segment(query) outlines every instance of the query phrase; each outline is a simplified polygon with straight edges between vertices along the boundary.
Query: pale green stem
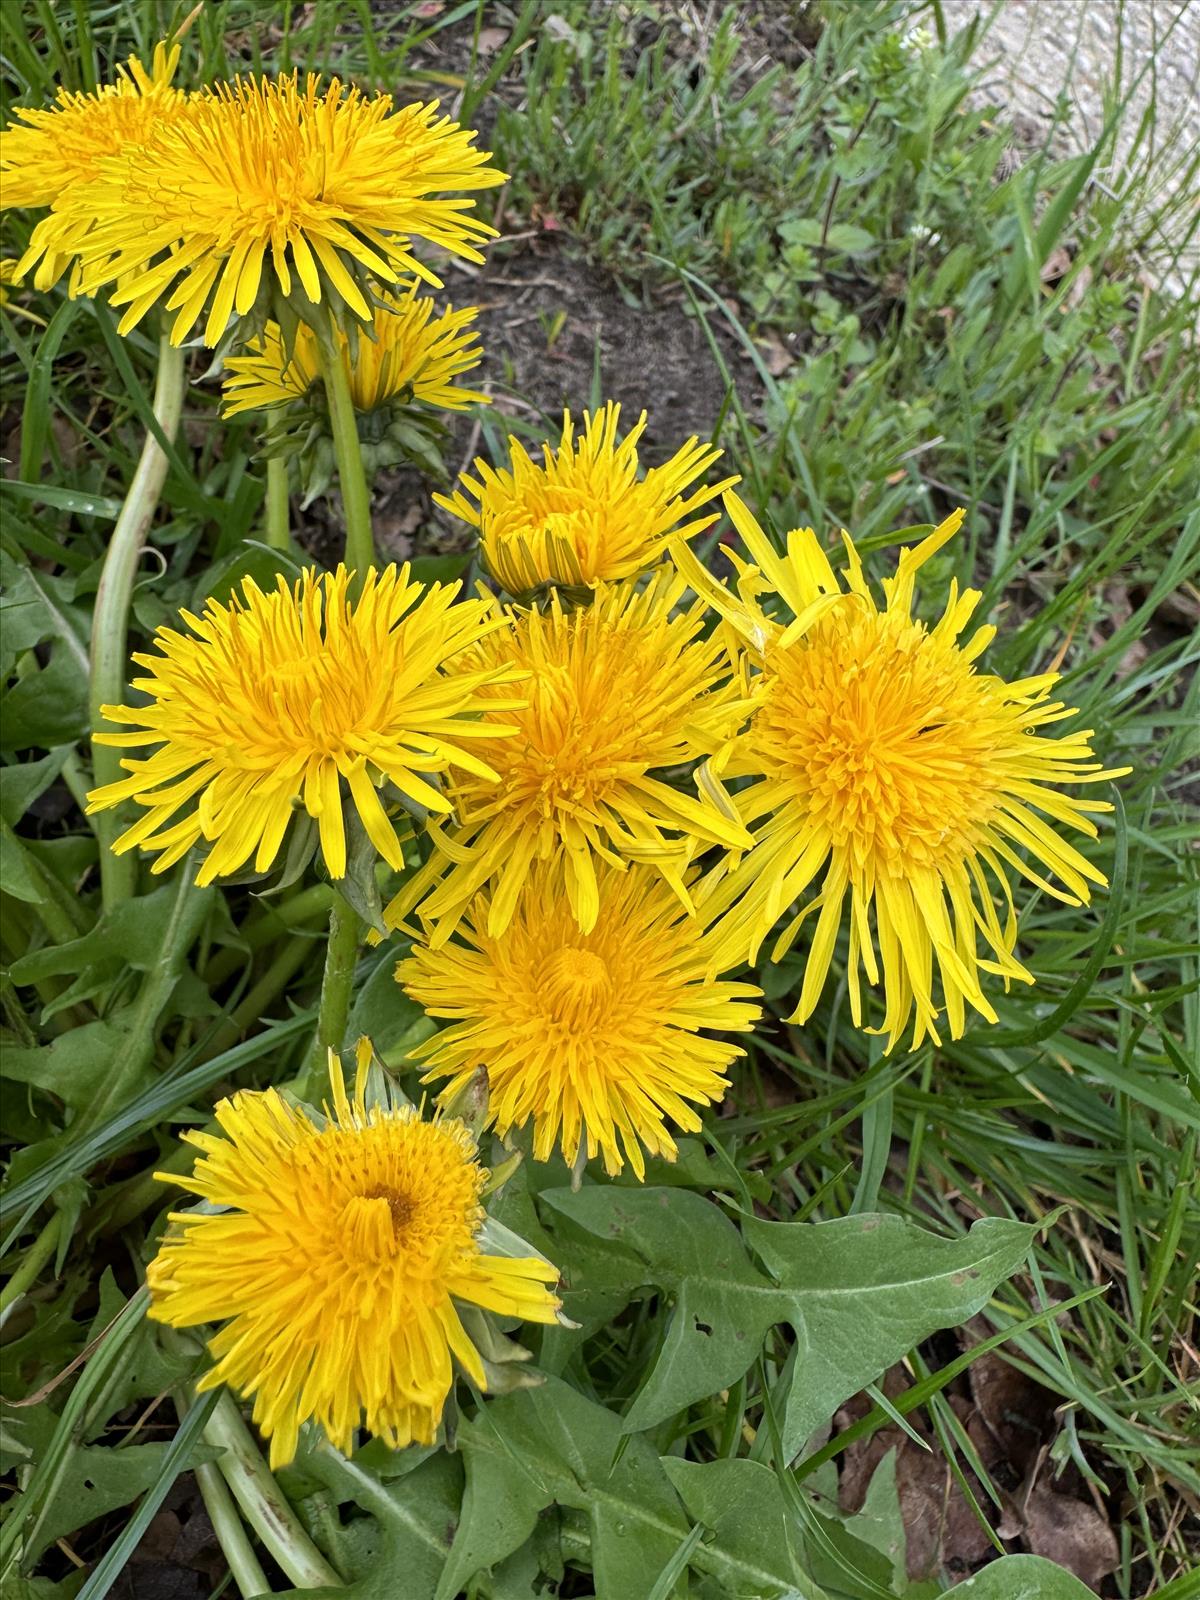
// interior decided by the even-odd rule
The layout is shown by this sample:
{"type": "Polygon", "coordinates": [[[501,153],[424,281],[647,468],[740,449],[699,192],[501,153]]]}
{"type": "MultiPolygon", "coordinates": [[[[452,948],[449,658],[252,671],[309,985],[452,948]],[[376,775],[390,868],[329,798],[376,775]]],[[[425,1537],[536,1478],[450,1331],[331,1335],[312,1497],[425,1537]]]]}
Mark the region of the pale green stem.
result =
{"type": "Polygon", "coordinates": [[[291,549],[290,528],[290,510],[287,459],[280,457],[272,457],[267,459],[266,528],[266,542],[271,547],[285,552],[291,549]]]}
{"type": "Polygon", "coordinates": [[[309,1090],[323,1081],[328,1050],[339,1051],[343,1045],[350,1008],[352,986],[361,930],[360,919],[342,896],[335,891],[330,917],[330,926],[319,1008],[317,1030],[306,1073],[309,1090]]]}
{"type": "Polygon", "coordinates": [[[346,527],[346,565],[356,573],[355,590],[360,590],[367,570],[375,560],[368,488],[346,362],[325,333],[317,331],[317,342],[321,371],[327,398],[346,527]]]}
{"type": "Polygon", "coordinates": [[[21,1262],[0,1292],[0,1320],[17,1301],[32,1287],[42,1270],[53,1256],[58,1245],[63,1220],[61,1212],[56,1212],[49,1220],[27,1250],[21,1262]]]}
{"type": "MultiPolygon", "coordinates": [[[[91,647],[89,700],[92,729],[97,731],[106,727],[100,707],[124,701],[127,672],[127,631],[129,610],[139,562],[167,472],[168,458],[152,433],[148,435],[105,556],[94,606],[91,647]]],[[[113,809],[96,815],[95,827],[100,846],[102,901],[106,910],[132,897],[136,887],[136,859],[132,853],[117,857],[110,848],[121,827],[113,809]]],[[[185,388],[184,355],[163,336],[153,404],[154,413],[165,437],[173,440],[178,427],[185,388]]],[[[121,749],[92,743],[94,780],[97,787],[121,779],[121,749]]]]}
{"type": "Polygon", "coordinates": [[[343,1587],[342,1581],[306,1533],[259,1452],[233,1398],[226,1389],[220,1395],[204,1431],[204,1440],[222,1452],[217,1463],[247,1522],[291,1582],[298,1588],[343,1587]]]}
{"type": "MultiPolygon", "coordinates": [[[[215,1535],[243,1600],[253,1600],[257,1597],[272,1595],[273,1591],[252,1546],[230,1492],[217,1466],[210,1461],[196,1465],[192,1469],[215,1535]]],[[[177,1404],[181,1418],[186,1408],[177,1404]]]]}

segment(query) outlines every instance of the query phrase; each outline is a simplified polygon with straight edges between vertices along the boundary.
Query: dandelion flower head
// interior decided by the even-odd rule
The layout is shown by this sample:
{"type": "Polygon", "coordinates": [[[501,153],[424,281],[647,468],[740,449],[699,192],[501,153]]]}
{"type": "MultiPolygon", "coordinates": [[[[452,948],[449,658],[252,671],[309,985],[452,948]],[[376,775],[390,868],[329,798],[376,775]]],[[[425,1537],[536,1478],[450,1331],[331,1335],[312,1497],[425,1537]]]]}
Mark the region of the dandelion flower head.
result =
{"type": "MultiPolygon", "coordinates": [[[[149,71],[135,55],[118,69],[116,81],[87,93],[60,88],[53,108],[14,108],[14,122],[0,137],[0,208],[38,208],[59,206],[72,196],[86,195],[105,158],[133,151],[184,114],[190,97],[172,84],[180,58],[180,45],[157,44],[149,71]]],[[[48,218],[40,224],[19,267],[22,275],[36,265],[35,285],[42,289],[53,287],[71,260],[73,252],[50,241],[62,232],[61,218],[48,218]]],[[[69,231],[86,231],[86,221],[69,231]]]]}
{"type": "Polygon", "coordinates": [[[72,225],[86,225],[84,287],[89,294],[118,279],[112,303],[126,307],[119,329],[126,333],[159,301],[173,316],[170,339],[181,344],[206,312],[202,335],[208,345],[219,343],[232,317],[248,316],[263,289],[268,310],[276,293],[289,298],[300,320],[312,322],[316,305],[371,323],[370,282],[389,284],[414,274],[439,287],[440,279],[412,253],[416,236],[473,261],[482,261],[477,246],[495,231],[474,215],[474,200],[443,191],[477,191],[505,180],[484,152],[472,148],[473,134],[437,112],[436,102],[396,108],[387,94],[371,98],[338,82],[290,73],[275,81],[252,77],[202,92],[181,124],[162,128],[151,143],[107,162],[86,194],[75,195],[64,211],[72,225]]]}
{"type": "Polygon", "coordinates": [[[696,853],[713,845],[737,851],[751,842],[734,809],[687,793],[661,775],[721,752],[745,719],[748,707],[731,682],[722,642],[701,637],[708,609],[701,603],[681,606],[686,586],[674,571],[663,571],[641,590],[628,585],[596,585],[592,604],[568,610],[554,594],[546,611],[519,611],[513,628],[484,638],[462,667],[482,674],[522,673],[527,706],[502,718],[516,736],[478,744],[477,752],[498,777],[482,780],[472,772],[454,773],[445,786],[457,820],[452,829],[431,818],[434,852],[385,911],[385,922],[398,927],[418,903],[435,947],[444,942],[476,893],[491,883],[486,932],[498,938],[508,925],[534,861],[555,862],[574,918],[585,933],[595,926],[599,908],[598,868],[640,859],[654,864],[689,910],[692,906],[683,873],[696,853]]]}
{"type": "Polygon", "coordinates": [[[1112,810],[1107,802],[1065,796],[1056,785],[1100,782],[1121,775],[1094,762],[1087,729],[1052,738],[1043,731],[1074,713],[1050,696],[1057,674],[1045,673],[1009,683],[975,666],[996,630],[986,625],[966,634],[981,595],[952,583],[941,617],[931,628],[912,617],[916,573],[957,531],[964,515],[958,511],[918,545],[904,550],[879,607],[849,537],[844,589],[811,530],[792,531],[780,556],[735,494],[725,503],[754,563],[740,562],[739,597],[723,589],[682,549],[675,557],[748,646],[759,671],[759,706],[724,771],[759,780],[737,796],[757,843],[717,888],[714,906],[732,906],[729,917],[754,950],[787,909],[818,885],[774,947],[777,956],[791,944],[804,920],[815,917],[794,1021],[810,1017],[825,983],[840,929],[847,927],[849,996],[854,1022],[861,1025],[860,972],[884,989],[883,1031],[892,1049],[915,1013],[913,1043],[940,1038],[936,1023],[944,1007],[952,1037],[961,1036],[967,1006],[994,1022],[982,977],[1033,982],[1014,954],[1017,926],[1008,873],[1011,868],[1066,904],[1084,903],[1103,876],[1062,834],[1065,828],[1095,837],[1091,814],[1112,810]],[[774,594],[793,616],[783,621],[762,606],[774,594]],[[1036,861],[1063,885],[1039,875],[1036,861]]]}
{"type": "Polygon", "coordinates": [[[600,912],[590,933],[582,933],[552,862],[536,865],[515,917],[500,938],[487,934],[492,890],[480,895],[460,924],[459,937],[434,951],[421,942],[397,968],[397,979],[428,1014],[453,1020],[413,1053],[429,1063],[426,1082],[448,1079],[444,1095],[451,1105],[479,1068],[487,1072],[489,1118],[501,1136],[534,1121],[533,1156],[545,1161],[559,1144],[568,1163],[602,1154],[607,1172],[617,1174],[627,1158],[639,1179],[645,1176],[644,1152],[674,1160],[677,1149],[666,1122],[692,1133],[701,1127],[695,1106],[719,1102],[727,1087],[726,1069],[744,1050],[719,1034],[750,1031],[758,1017],[757,989],[745,983],[711,980],[708,972],[740,965],[740,952],[698,916],[686,914],[673,891],[651,867],[638,865],[621,872],[604,865],[598,874],[600,912]]]}
{"type": "Polygon", "coordinates": [[[701,484],[687,492],[721,455],[720,450],[690,437],[667,462],[640,475],[637,446],[647,422],[645,411],[624,439],[618,440],[619,406],[610,402],[594,414],[585,412],[583,431],[576,437],[570,413],[566,411],[558,450],[547,444],[542,465],[535,464],[515,437],[509,439],[510,469],[495,470],[480,458],[473,463],[477,477],[461,474],[461,488],[451,497],[435,495],[435,502],[479,530],[481,551],[490,572],[509,594],[521,595],[547,584],[574,586],[635,577],[662,560],[669,540],[689,538],[716,521],[717,513],[685,520],[739,480],[732,476],[711,487],[701,484]]]}
{"type": "MultiPolygon", "coordinates": [[[[347,337],[339,331],[336,336],[341,360],[346,366],[351,397],[356,410],[369,413],[391,401],[411,397],[426,404],[448,410],[462,410],[473,402],[488,403],[488,395],[456,386],[455,379],[478,365],[483,356],[473,325],[477,308],[447,309],[435,318],[433,300],[418,294],[415,281],[400,295],[376,288],[372,337],[360,336],[352,360],[347,337]]],[[[250,340],[246,354],[225,359],[224,412],[227,416],[304,399],[322,379],[316,336],[307,325],[299,325],[289,359],[278,323],[268,322],[262,338],[250,340]]]]}
{"type": "Polygon", "coordinates": [[[156,636],[157,653],[133,657],[148,673],[132,685],[150,698],[149,705],[102,707],[103,716],[130,731],[95,733],[97,742],[129,748],[156,747],[147,757],[122,761],[131,776],[91,792],[89,813],[132,799],[144,813],[113,845],[118,854],[136,846],[157,854],[152,871],[162,872],[202,841],[211,846],[197,876],[200,884],[240,870],[251,857],[259,873],[272,866],[297,809],[315,819],[326,866],[334,878],[346,875],[345,798],[383,859],[397,869],[404,865],[400,844],[379,792],[437,813],[450,809],[435,776],[456,768],[487,784],[496,775],[469,747],[485,734],[488,749],[500,748],[510,727],[501,717],[524,701],[510,686],[517,675],[511,663],[495,660],[461,667],[461,657],[506,620],[480,600],[456,600],[458,585],[422,587],[404,568],[369,569],[359,599],[349,599],[350,573],[306,574],[290,588],[283,578],[266,594],[249,578],[226,605],[210,599],[202,616],[181,613],[190,634],[163,627],[156,636]]]}
{"type": "Polygon", "coordinates": [[[465,1124],[451,1118],[424,1121],[413,1107],[368,1106],[362,1059],[353,1100],[346,1093],[339,1062],[331,1056],[331,1101],[320,1120],[291,1104],[275,1089],[239,1092],[215,1109],[222,1136],[190,1131],[183,1137],[202,1152],[191,1177],[170,1179],[221,1210],[208,1214],[176,1212],[148,1274],[152,1318],[179,1327],[225,1322],[208,1345],[216,1363],[198,1384],[203,1390],[226,1384],[254,1400],[253,1418],[269,1441],[271,1468],[286,1465],[295,1456],[301,1424],[315,1420],[335,1447],[349,1454],[361,1425],[393,1447],[433,1443],[457,1363],[481,1389],[487,1387],[485,1367],[460,1315],[464,1306],[543,1323],[555,1321],[559,1303],[550,1289],[559,1274],[545,1259],[488,1254],[480,1194],[487,1176],[465,1124]]]}

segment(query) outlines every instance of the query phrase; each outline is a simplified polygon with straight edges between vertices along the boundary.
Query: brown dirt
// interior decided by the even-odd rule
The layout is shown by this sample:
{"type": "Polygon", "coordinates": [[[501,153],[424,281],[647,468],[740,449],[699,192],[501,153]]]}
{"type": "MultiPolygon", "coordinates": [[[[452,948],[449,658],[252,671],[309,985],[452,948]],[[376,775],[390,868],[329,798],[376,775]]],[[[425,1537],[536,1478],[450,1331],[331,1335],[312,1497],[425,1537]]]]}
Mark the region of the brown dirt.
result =
{"type": "MultiPolygon", "coordinates": [[[[687,435],[710,437],[721,413],[727,386],[697,318],[690,315],[681,295],[658,294],[638,305],[622,295],[610,275],[586,264],[552,238],[513,258],[493,255],[483,277],[472,288],[481,306],[480,324],[489,372],[495,376],[497,409],[526,416],[539,412],[557,428],[564,405],[579,411],[587,404],[598,368],[602,397],[620,402],[630,423],[645,408],[650,416],[641,452],[652,462],[670,455],[687,435]]],[[[740,345],[722,328],[713,329],[726,366],[742,393],[756,384],[753,368],[740,345]]]]}
{"type": "MultiPolygon", "coordinates": [[[[455,262],[441,262],[448,302],[480,306],[478,325],[485,354],[483,365],[466,380],[493,395],[493,411],[503,428],[516,432],[533,454],[540,439],[558,440],[564,406],[578,416],[589,404],[597,369],[601,398],[620,402],[626,428],[646,409],[649,421],[638,452],[649,465],[668,458],[690,434],[710,439],[725,405],[727,384],[699,320],[690,314],[682,293],[647,289],[640,303],[620,290],[611,275],[588,264],[551,228],[539,227],[535,237],[500,241],[480,269],[455,262]]],[[[430,483],[414,470],[378,473],[373,502],[377,540],[384,558],[402,560],[413,554],[467,548],[470,532],[432,504],[430,483]]],[[[315,559],[336,563],[343,543],[336,501],[319,500],[297,521],[300,540],[315,559]]],[[[762,397],[758,376],[743,346],[719,318],[710,318],[713,335],[743,405],[753,416],[762,397]]],[[[445,455],[452,475],[485,451],[478,425],[466,416],[455,420],[445,455]]]]}

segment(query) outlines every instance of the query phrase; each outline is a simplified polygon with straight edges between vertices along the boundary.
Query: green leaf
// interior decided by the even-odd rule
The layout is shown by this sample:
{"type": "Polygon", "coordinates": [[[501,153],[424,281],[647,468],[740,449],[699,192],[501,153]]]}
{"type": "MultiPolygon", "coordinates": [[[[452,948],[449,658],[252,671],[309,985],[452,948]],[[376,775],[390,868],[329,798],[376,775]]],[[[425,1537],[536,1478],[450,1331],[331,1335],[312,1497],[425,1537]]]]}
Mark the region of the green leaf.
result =
{"type": "Polygon", "coordinates": [[[0,890],[25,903],[36,905],[42,905],[46,898],[44,883],[23,847],[23,843],[16,835],[6,835],[0,853],[0,890]]]}
{"type": "Polygon", "coordinates": [[[87,1575],[85,1570],[79,1570],[56,1582],[48,1578],[40,1577],[27,1578],[18,1574],[10,1579],[11,1587],[6,1593],[6,1600],[74,1600],[87,1575]]]}
{"type": "Polygon", "coordinates": [[[55,576],[6,558],[0,561],[4,592],[0,605],[0,625],[6,662],[48,639],[59,640],[67,646],[85,677],[88,669],[88,642],[90,635],[90,613],[73,599],[73,580],[55,576]]]}
{"type": "MultiPolygon", "coordinates": [[[[68,943],[35,951],[12,964],[11,975],[16,984],[31,984],[52,976],[81,975],[92,965],[117,971],[149,971],[160,959],[179,895],[178,883],[171,881],[145,896],[126,901],[103,914],[89,933],[68,943]]],[[[186,900],[184,925],[178,931],[181,947],[187,949],[198,934],[217,894],[212,888],[194,891],[186,900]]]]}
{"type": "Polygon", "coordinates": [[[628,1191],[592,1186],[579,1191],[549,1190],[541,1199],[594,1239],[606,1241],[606,1261],[600,1266],[604,1287],[657,1287],[676,1301],[661,1349],[625,1420],[626,1432],[645,1429],[737,1381],[757,1357],[767,1334],[776,1323],[789,1323],[797,1337],[796,1382],[782,1423],[785,1455],[792,1460],[809,1436],[846,1399],[937,1329],[959,1325],[984,1306],[995,1286],[1015,1271],[1029,1249],[1036,1228],[998,1219],[983,1219],[961,1238],[945,1239],[894,1216],[862,1215],[818,1223],[771,1223],[748,1217],[743,1220],[744,1243],[735,1226],[716,1206],[687,1191],[659,1189],[628,1191]],[[748,1244],[766,1268],[765,1274],[750,1260],[748,1244]]]}
{"type": "Polygon", "coordinates": [[[356,807],[350,807],[346,816],[347,861],[345,876],[330,880],[352,909],[367,926],[383,938],[389,933],[382,916],[383,904],[376,874],[378,853],[363,824],[356,807]]]}
{"type": "Polygon", "coordinates": [[[365,1034],[371,1039],[378,1054],[386,1058],[402,1047],[409,1048],[430,1035],[435,1027],[420,1005],[410,999],[395,981],[396,951],[386,947],[381,958],[356,994],[347,1023],[346,1038],[350,1044],[365,1034]]]}
{"type": "Polygon", "coordinates": [[[850,224],[834,224],[828,231],[826,242],[829,248],[850,255],[863,255],[875,248],[877,242],[873,234],[867,229],[850,224]]]}
{"type": "Polygon", "coordinates": [[[867,229],[849,224],[834,224],[824,231],[821,222],[816,219],[789,219],[779,224],[778,231],[782,239],[789,245],[801,245],[808,248],[824,247],[840,253],[855,255],[864,254],[875,248],[878,241],[867,229]]]}
{"type": "MultiPolygon", "coordinates": [[[[57,1538],[65,1536],[130,1503],[162,1482],[170,1446],[159,1442],[115,1448],[101,1445],[82,1446],[73,1450],[40,1526],[35,1547],[23,1553],[23,1564],[28,1565],[57,1538]]],[[[213,1459],[215,1451],[198,1445],[190,1455],[193,1462],[213,1459]]]]}
{"type": "Polygon", "coordinates": [[[91,1166],[216,1084],[230,1078],[243,1067],[277,1051],[311,1029],[314,1018],[312,1011],[303,1011],[279,1023],[269,1024],[259,1033],[215,1057],[159,1077],[125,1105],[105,1113],[104,1120],[82,1130],[72,1126],[66,1138],[47,1139],[30,1148],[35,1158],[18,1168],[20,1157],[30,1152],[18,1152],[10,1168],[4,1220],[12,1222],[0,1243],[0,1255],[11,1248],[39,1205],[60,1185],[88,1171],[91,1166]]]}
{"type": "Polygon", "coordinates": [[[421,555],[414,558],[409,563],[413,580],[427,585],[436,583],[447,585],[459,579],[466,570],[472,558],[471,552],[442,555],[421,555]]]}
{"type": "Polygon", "coordinates": [[[781,1595],[816,1596],[821,1592],[800,1566],[800,1541],[773,1472],[759,1462],[732,1459],[700,1463],[664,1456],[661,1467],[678,1492],[689,1517],[713,1533],[721,1555],[715,1557],[711,1546],[703,1545],[694,1553],[692,1565],[717,1574],[731,1560],[738,1564],[739,1585],[735,1592],[740,1597],[772,1600],[781,1595]]]}
{"type": "Polygon", "coordinates": [[[75,742],[88,732],[87,675],[72,650],[60,643],[54,646],[48,665],[17,682],[0,697],[0,746],[6,750],[19,750],[35,747],[44,749],[75,742]]]}
{"type": "Polygon", "coordinates": [[[780,222],[777,230],[781,238],[788,244],[812,247],[820,244],[822,230],[820,221],[815,218],[793,218],[780,222]]]}
{"type": "Polygon", "coordinates": [[[72,745],[62,745],[37,761],[11,763],[0,768],[0,818],[14,828],[31,806],[56,779],[72,752],[72,745]]]}
{"type": "Polygon", "coordinates": [[[93,516],[115,521],[122,510],[122,501],[115,499],[46,484],[36,484],[14,480],[0,480],[0,493],[13,498],[27,500],[77,514],[93,516]]]}
{"type": "Polygon", "coordinates": [[[29,481],[36,481],[39,477],[52,415],[51,388],[55,361],[64,337],[81,308],[80,301],[68,299],[60,304],[40,340],[30,372],[22,410],[20,459],[17,477],[29,481]]]}
{"type": "Polygon", "coordinates": [[[966,1600],[1094,1600],[1094,1592],[1065,1569],[1053,1562],[1033,1555],[1009,1555],[990,1563],[979,1572],[946,1592],[945,1599],[966,1600]]]}
{"type": "Polygon", "coordinates": [[[1021,1267],[1039,1227],[991,1217],[976,1222],[966,1234],[949,1240],[892,1215],[866,1214],[813,1224],[770,1223],[747,1217],[743,1230],[747,1242],[780,1285],[792,1284],[791,1294],[799,1311],[797,1372],[801,1375],[790,1396],[783,1427],[784,1454],[791,1460],[816,1428],[825,1423],[844,1399],[883,1373],[910,1349],[939,1329],[959,1326],[985,1306],[997,1286],[1021,1267]]]}
{"type": "Polygon", "coordinates": [[[4,1051],[5,1077],[17,1082],[28,1083],[57,1096],[77,1111],[89,1104],[97,1087],[111,1072],[131,1042],[127,1025],[133,1008],[127,1006],[116,1018],[91,1021],[60,1035],[46,1046],[10,1046],[4,1051]]]}
{"type": "MultiPolygon", "coordinates": [[[[443,1451],[435,1454],[401,1477],[385,1484],[358,1462],[323,1448],[300,1457],[297,1468],[326,1487],[338,1505],[350,1503],[369,1514],[366,1518],[356,1517],[333,1535],[333,1555],[352,1580],[348,1588],[335,1591],[340,1600],[374,1600],[377,1595],[433,1595],[444,1566],[457,1520],[462,1491],[462,1469],[457,1459],[443,1451]]],[[[312,1595],[312,1590],[287,1590],[288,1596],[312,1595]]]]}
{"type": "Polygon", "coordinates": [[[897,1451],[893,1448],[883,1457],[871,1478],[861,1511],[850,1520],[849,1526],[859,1540],[872,1546],[887,1558],[893,1570],[893,1585],[898,1593],[903,1592],[907,1579],[907,1537],[899,1497],[896,1475],[897,1451]]]}
{"type": "Polygon", "coordinates": [[[462,1518],[435,1600],[452,1600],[473,1576],[512,1555],[531,1536],[541,1510],[555,1503],[585,1513],[590,1531],[596,1593],[637,1600],[649,1595],[657,1578],[691,1528],[649,1442],[635,1437],[622,1452],[622,1419],[557,1379],[548,1379],[543,1387],[519,1391],[487,1404],[476,1419],[460,1427],[458,1443],[468,1471],[462,1518]]]}
{"type": "MultiPolygon", "coordinates": [[[[164,1349],[157,1324],[143,1318],[124,1346],[122,1360],[106,1391],[106,1410],[111,1417],[140,1400],[153,1399],[197,1376],[197,1368],[208,1364],[207,1360],[193,1343],[181,1341],[176,1349],[164,1349]]],[[[88,1345],[101,1337],[125,1305],[126,1297],[119,1287],[111,1268],[105,1268],[99,1282],[99,1302],[84,1342],[88,1345]]],[[[100,1418],[92,1429],[92,1438],[102,1431],[108,1418],[100,1418]]],[[[162,1187],[163,1202],[170,1198],[173,1191],[165,1183],[162,1187]]]]}

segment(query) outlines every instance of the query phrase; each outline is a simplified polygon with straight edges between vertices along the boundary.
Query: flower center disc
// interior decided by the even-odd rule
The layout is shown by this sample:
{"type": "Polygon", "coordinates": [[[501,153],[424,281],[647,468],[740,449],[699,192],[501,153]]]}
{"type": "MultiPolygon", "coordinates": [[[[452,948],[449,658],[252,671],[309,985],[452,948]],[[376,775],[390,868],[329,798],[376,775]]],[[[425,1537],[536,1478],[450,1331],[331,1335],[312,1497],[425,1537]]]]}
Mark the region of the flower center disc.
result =
{"type": "Polygon", "coordinates": [[[543,977],[544,991],[548,1008],[555,1021],[571,1025],[581,1025],[591,1022],[608,999],[612,988],[608,967],[602,959],[590,951],[571,946],[564,946],[553,954],[546,963],[543,977]]]}
{"type": "Polygon", "coordinates": [[[987,678],[974,675],[966,662],[911,623],[896,624],[884,617],[862,619],[853,628],[816,630],[808,647],[782,655],[761,720],[763,744],[816,823],[824,827],[835,847],[851,851],[857,866],[923,868],[967,850],[992,807],[991,760],[1000,736],[987,678]]]}
{"type": "Polygon", "coordinates": [[[414,1216],[415,1206],[409,1198],[395,1191],[381,1188],[364,1195],[352,1197],[343,1208],[339,1221],[351,1253],[363,1259],[380,1260],[392,1255],[401,1241],[405,1229],[414,1216]]]}

